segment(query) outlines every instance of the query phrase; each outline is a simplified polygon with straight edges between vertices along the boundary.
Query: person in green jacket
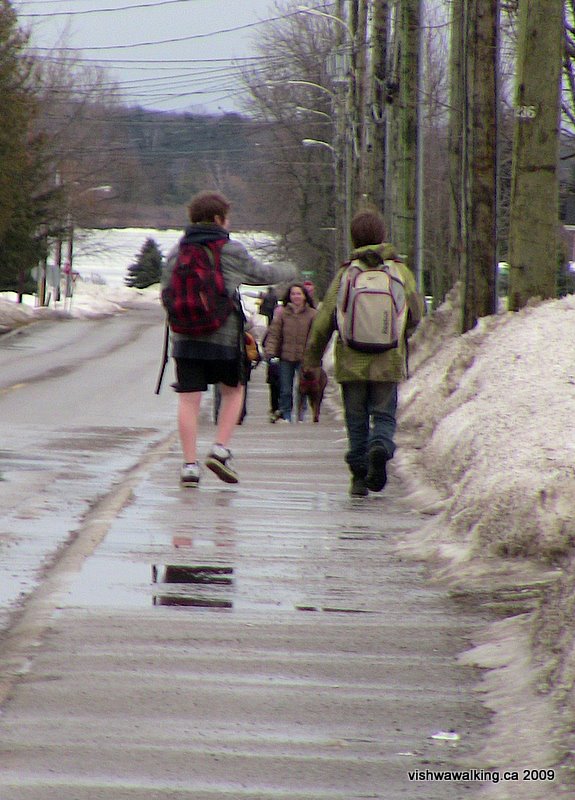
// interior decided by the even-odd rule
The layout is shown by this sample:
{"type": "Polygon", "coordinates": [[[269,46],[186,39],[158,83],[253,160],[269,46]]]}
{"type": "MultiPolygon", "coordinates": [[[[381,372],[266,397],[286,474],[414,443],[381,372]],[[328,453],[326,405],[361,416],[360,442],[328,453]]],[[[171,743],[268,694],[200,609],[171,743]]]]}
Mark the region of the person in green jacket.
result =
{"type": "MultiPolygon", "coordinates": [[[[407,308],[406,336],[401,338],[397,347],[380,353],[367,353],[352,349],[337,335],[334,352],[334,377],[341,387],[348,443],[345,459],[352,475],[350,491],[351,496],[367,496],[369,491],[380,492],[387,482],[387,463],[393,456],[395,448],[394,437],[396,425],[397,391],[399,382],[407,378],[407,336],[414,331],[422,316],[424,303],[417,290],[414,276],[407,266],[401,262],[394,247],[384,242],[385,230],[383,218],[377,211],[368,209],[357,213],[351,221],[352,261],[365,266],[374,266],[386,260],[394,260],[404,283],[407,308]]],[[[313,322],[307,342],[303,363],[304,372],[319,367],[332,335],[336,329],[336,309],[339,287],[348,265],[343,265],[328,288],[323,301],[313,322]]]]}

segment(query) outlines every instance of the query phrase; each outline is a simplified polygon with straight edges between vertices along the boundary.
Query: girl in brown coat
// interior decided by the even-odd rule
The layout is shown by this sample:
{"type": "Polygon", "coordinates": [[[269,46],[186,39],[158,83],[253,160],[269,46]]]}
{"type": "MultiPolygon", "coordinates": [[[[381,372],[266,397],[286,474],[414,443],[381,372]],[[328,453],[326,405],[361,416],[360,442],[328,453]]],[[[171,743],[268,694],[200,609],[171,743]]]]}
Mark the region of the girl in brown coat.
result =
{"type": "MultiPolygon", "coordinates": [[[[267,334],[265,342],[265,354],[267,359],[280,358],[280,391],[279,408],[282,419],[290,423],[292,418],[294,379],[299,373],[311,324],[316,313],[313,300],[306,287],[300,283],[294,283],[289,288],[283,300],[283,305],[277,308],[267,334]]],[[[303,408],[298,408],[298,419],[303,420],[303,408]]]]}

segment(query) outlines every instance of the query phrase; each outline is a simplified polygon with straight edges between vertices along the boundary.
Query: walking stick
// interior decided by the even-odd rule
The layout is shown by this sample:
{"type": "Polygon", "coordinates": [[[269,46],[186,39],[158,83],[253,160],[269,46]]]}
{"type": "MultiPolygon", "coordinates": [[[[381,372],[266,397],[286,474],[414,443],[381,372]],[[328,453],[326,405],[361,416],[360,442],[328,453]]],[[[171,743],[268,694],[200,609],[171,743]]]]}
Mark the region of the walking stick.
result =
{"type": "Polygon", "coordinates": [[[155,390],[155,394],[159,395],[164,374],[166,366],[168,362],[169,358],[168,354],[169,350],[169,326],[166,322],[164,337],[163,352],[162,358],[162,362],[155,390]]]}

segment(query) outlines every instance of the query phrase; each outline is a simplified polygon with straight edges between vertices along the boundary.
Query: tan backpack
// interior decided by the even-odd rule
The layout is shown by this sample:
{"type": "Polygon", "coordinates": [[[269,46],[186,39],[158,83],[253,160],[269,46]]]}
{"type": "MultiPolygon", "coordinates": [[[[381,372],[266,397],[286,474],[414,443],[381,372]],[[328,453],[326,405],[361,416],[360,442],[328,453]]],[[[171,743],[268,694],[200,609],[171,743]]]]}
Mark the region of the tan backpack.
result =
{"type": "Polygon", "coordinates": [[[390,260],[384,261],[376,267],[368,266],[358,260],[354,260],[347,267],[343,274],[338,293],[336,309],[336,320],[339,333],[344,343],[352,349],[368,353],[380,353],[396,347],[404,336],[407,319],[407,309],[404,280],[399,266],[400,262],[390,260]]]}

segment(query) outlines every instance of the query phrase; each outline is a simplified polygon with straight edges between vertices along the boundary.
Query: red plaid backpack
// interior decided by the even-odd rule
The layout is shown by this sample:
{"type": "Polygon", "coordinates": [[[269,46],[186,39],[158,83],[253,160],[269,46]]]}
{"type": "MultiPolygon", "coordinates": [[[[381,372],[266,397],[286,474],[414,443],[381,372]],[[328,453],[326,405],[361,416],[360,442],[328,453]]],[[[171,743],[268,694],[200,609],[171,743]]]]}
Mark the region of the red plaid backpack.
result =
{"type": "Polygon", "coordinates": [[[221,267],[221,250],[227,239],[223,238],[203,244],[187,242],[184,238],[180,243],[178,254],[168,284],[162,291],[162,302],[166,310],[170,329],[174,332],[192,336],[199,336],[212,333],[221,327],[235,306],[226,289],[221,267]]]}

